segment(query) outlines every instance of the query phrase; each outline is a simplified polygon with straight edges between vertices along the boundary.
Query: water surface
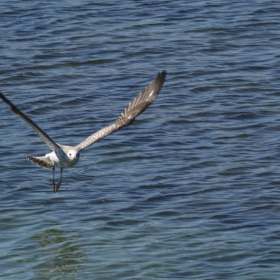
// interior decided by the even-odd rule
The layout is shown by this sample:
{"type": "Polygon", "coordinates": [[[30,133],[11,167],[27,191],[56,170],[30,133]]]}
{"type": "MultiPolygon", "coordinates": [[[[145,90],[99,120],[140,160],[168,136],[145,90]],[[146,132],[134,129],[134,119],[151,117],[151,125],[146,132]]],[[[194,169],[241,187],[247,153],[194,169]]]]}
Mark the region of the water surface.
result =
{"type": "Polygon", "coordinates": [[[111,123],[131,100],[164,68],[168,71],[166,82],[158,98],[132,125],[105,138],[84,151],[80,162],[73,168],[64,171],[64,180],[59,192],[54,195],[51,185],[52,172],[27,162],[26,155],[40,156],[48,153],[49,149],[28,126],[11,113],[5,103],[0,102],[0,185],[1,189],[0,210],[0,276],[7,279],[280,279],[279,174],[279,127],[280,113],[279,90],[280,9],[275,1],[213,1],[197,1],[193,3],[182,1],[144,1],[93,1],[51,1],[40,3],[36,1],[9,1],[0,3],[0,57],[1,91],[35,121],[58,143],[75,145],[99,129],[111,123]]]}

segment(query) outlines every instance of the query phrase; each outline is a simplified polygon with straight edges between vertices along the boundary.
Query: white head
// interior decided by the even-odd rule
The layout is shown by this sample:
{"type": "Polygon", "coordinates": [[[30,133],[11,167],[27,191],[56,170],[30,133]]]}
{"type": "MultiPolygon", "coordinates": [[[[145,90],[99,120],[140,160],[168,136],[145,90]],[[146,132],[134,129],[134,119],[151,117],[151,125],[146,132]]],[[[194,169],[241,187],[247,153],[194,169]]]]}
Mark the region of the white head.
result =
{"type": "Polygon", "coordinates": [[[67,153],[68,158],[72,161],[77,161],[79,160],[80,152],[75,150],[69,150],[67,153]]]}

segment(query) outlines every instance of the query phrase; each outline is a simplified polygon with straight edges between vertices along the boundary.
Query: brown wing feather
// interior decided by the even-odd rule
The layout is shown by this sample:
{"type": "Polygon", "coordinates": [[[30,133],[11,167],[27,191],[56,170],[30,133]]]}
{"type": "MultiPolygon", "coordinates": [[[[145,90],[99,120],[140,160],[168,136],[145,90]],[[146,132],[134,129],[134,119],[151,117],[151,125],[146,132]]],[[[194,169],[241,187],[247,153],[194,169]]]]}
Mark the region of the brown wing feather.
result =
{"type": "Polygon", "coordinates": [[[41,138],[52,150],[60,150],[59,146],[39,127],[29,118],[22,112],[10,101],[0,92],[0,97],[4,102],[8,104],[11,110],[14,114],[18,116],[30,126],[41,138]]]}
{"type": "Polygon", "coordinates": [[[114,123],[104,128],[93,134],[86,139],[78,145],[76,147],[77,149],[82,150],[108,135],[118,130],[123,127],[127,126],[133,122],[135,118],[145,110],[155,99],[159,93],[162,87],[165,80],[166,75],[166,71],[162,71],[161,73],[158,73],[157,77],[133,100],[129,104],[123,111],[118,118],[114,123]]]}

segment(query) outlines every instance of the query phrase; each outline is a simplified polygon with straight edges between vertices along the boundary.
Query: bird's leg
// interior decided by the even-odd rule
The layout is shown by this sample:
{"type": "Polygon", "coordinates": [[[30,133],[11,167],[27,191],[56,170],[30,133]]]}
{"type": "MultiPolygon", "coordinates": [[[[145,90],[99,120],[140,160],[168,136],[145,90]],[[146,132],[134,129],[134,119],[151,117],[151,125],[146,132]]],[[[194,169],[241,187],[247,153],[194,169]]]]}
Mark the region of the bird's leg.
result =
{"type": "Polygon", "coordinates": [[[53,185],[55,186],[54,191],[54,192],[58,192],[58,190],[62,182],[62,176],[63,168],[60,168],[60,177],[59,181],[57,185],[53,185]]]}
{"type": "Polygon", "coordinates": [[[56,192],[56,188],[54,176],[55,172],[55,167],[52,168],[53,172],[53,179],[52,180],[53,192],[56,192]]]}
{"type": "Polygon", "coordinates": [[[51,168],[53,169],[53,178],[52,180],[53,192],[58,192],[58,190],[62,182],[62,174],[63,168],[60,168],[60,178],[58,184],[55,184],[55,177],[54,179],[55,175],[54,177],[55,173],[55,167],[51,168]]]}

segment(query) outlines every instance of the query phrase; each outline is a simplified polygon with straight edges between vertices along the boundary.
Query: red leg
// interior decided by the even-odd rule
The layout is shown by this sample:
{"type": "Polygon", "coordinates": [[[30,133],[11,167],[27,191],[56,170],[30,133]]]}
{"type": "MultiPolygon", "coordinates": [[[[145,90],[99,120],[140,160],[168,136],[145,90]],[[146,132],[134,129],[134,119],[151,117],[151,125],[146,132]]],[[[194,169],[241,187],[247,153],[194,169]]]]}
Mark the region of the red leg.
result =
{"type": "Polygon", "coordinates": [[[60,168],[60,178],[58,184],[56,185],[55,186],[54,192],[58,192],[58,190],[62,182],[62,176],[63,168],[60,168]]]}
{"type": "Polygon", "coordinates": [[[56,192],[55,188],[56,190],[56,188],[54,176],[55,172],[55,167],[52,168],[53,172],[53,179],[52,180],[53,192],[56,192]]]}

